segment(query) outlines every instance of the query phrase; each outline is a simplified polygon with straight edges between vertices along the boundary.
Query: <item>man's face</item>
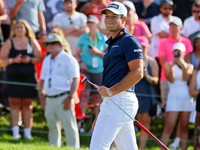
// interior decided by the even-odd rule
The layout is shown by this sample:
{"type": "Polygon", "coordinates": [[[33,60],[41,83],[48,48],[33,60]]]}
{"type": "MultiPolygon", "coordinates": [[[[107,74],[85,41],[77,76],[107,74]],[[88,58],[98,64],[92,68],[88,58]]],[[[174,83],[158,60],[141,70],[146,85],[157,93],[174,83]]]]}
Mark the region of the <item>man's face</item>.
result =
{"type": "Polygon", "coordinates": [[[192,9],[192,16],[194,16],[195,20],[200,20],[199,18],[200,8],[200,7],[193,6],[192,9]]]}
{"type": "Polygon", "coordinates": [[[63,5],[66,11],[66,12],[70,12],[75,11],[77,6],[77,2],[71,1],[72,0],[68,0],[64,2],[63,5]]]}
{"type": "Polygon", "coordinates": [[[47,49],[49,53],[54,54],[52,53],[57,53],[59,51],[61,51],[59,50],[63,48],[62,47],[61,43],[57,42],[51,42],[47,43],[47,49]]]}
{"type": "Polygon", "coordinates": [[[181,27],[176,25],[177,24],[171,23],[170,22],[169,27],[170,36],[173,36],[180,35],[181,27]]]}
{"type": "Polygon", "coordinates": [[[161,14],[165,16],[166,17],[170,16],[171,14],[172,16],[173,11],[173,7],[170,5],[164,5],[160,7],[160,10],[161,14]]]}
{"type": "Polygon", "coordinates": [[[121,15],[114,14],[112,11],[108,10],[106,10],[105,17],[105,25],[108,31],[109,30],[110,32],[114,32],[117,31],[122,28],[124,27],[124,23],[126,19],[126,17],[122,19],[121,16],[121,15]]]}

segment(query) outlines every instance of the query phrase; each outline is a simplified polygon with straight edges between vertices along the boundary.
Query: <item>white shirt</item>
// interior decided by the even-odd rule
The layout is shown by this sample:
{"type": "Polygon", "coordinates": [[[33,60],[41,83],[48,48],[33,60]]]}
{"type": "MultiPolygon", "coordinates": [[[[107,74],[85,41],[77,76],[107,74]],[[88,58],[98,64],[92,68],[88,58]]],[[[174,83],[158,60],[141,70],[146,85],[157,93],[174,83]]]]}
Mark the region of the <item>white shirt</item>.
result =
{"type": "Polygon", "coordinates": [[[197,20],[196,22],[195,18],[192,16],[188,18],[184,21],[182,32],[184,36],[188,37],[192,34],[200,30],[200,24],[197,20]]]}
{"type": "Polygon", "coordinates": [[[151,24],[150,27],[151,25],[152,37],[152,41],[149,48],[148,52],[148,56],[149,55],[154,58],[157,57],[158,51],[158,47],[160,39],[161,39],[157,34],[163,31],[166,31],[164,32],[169,33],[169,24],[174,18],[178,18],[174,16],[170,16],[170,19],[168,21],[164,18],[163,17],[160,13],[159,15],[152,18],[151,24]]]}
{"type": "Polygon", "coordinates": [[[71,88],[72,78],[79,78],[80,76],[79,65],[77,61],[74,57],[63,50],[55,57],[54,61],[52,58],[51,54],[46,57],[43,62],[40,78],[43,80],[44,80],[44,84],[45,94],[48,95],[54,95],[59,94],[66,91],[70,91],[71,88]],[[49,87],[49,79],[51,79],[51,87],[49,87]]]}
{"type": "MultiPolygon", "coordinates": [[[[69,17],[65,12],[61,13],[60,13],[56,15],[55,16],[53,19],[53,26],[66,27],[70,27],[76,25],[77,25],[81,28],[85,27],[86,25],[87,19],[86,15],[82,13],[76,12],[72,15],[71,16],[71,20],[69,17]]],[[[69,43],[71,47],[72,53],[74,56],[75,54],[76,48],[78,41],[79,38],[77,37],[71,36],[67,36],[66,39],[69,43]]]]}

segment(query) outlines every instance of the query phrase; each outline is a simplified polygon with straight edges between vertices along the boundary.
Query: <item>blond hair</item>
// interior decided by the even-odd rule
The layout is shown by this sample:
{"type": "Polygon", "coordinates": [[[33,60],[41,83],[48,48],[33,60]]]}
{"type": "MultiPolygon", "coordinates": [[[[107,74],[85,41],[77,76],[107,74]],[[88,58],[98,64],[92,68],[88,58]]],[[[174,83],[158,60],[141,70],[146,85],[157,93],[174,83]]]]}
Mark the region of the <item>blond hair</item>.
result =
{"type": "Polygon", "coordinates": [[[62,41],[65,45],[64,51],[65,50],[66,51],[70,54],[72,54],[70,45],[67,40],[66,40],[63,32],[61,28],[58,27],[54,27],[51,32],[51,33],[55,33],[61,36],[62,40],[62,41]]]}
{"type": "Polygon", "coordinates": [[[10,38],[16,37],[15,30],[16,25],[19,23],[21,23],[25,26],[26,32],[25,36],[31,39],[36,39],[35,34],[32,30],[31,27],[26,20],[21,19],[17,21],[12,27],[10,34],[10,38]]]}

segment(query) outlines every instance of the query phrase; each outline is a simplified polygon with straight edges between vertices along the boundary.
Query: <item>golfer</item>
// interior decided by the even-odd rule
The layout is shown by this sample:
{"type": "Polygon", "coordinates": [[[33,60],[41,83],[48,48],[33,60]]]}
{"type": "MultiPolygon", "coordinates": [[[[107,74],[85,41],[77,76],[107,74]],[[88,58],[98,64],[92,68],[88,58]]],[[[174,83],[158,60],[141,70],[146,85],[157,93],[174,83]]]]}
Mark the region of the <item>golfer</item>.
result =
{"type": "Polygon", "coordinates": [[[105,42],[109,45],[106,50],[103,62],[104,66],[102,86],[99,86],[98,91],[103,97],[105,97],[100,107],[100,112],[97,118],[93,123],[94,131],[92,137],[90,146],[90,150],[109,150],[111,144],[114,140],[118,149],[119,150],[137,150],[136,138],[133,124],[133,120],[130,118],[112,102],[109,98],[114,101],[131,116],[134,118],[137,112],[138,108],[138,101],[135,95],[134,90],[134,86],[143,76],[143,62],[142,47],[139,41],[127,32],[125,28],[124,28],[127,17],[127,10],[125,6],[121,3],[117,2],[113,2],[100,12],[105,15],[105,23],[107,30],[111,31],[111,37],[105,42]]]}

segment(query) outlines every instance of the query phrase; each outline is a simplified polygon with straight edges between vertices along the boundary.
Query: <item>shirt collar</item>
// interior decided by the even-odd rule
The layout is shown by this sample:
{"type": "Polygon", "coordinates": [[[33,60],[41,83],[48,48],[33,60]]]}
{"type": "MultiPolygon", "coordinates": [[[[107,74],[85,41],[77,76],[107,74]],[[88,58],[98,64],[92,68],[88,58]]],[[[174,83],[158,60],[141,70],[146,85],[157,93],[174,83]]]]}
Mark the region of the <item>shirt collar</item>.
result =
{"type": "MultiPolygon", "coordinates": [[[[62,56],[63,53],[64,55],[65,51],[63,50],[61,50],[56,56],[54,60],[58,59],[61,55],[62,56]]],[[[52,57],[51,58],[52,60],[52,57]]]]}
{"type": "MultiPolygon", "coordinates": [[[[97,38],[98,40],[102,40],[102,37],[101,37],[99,32],[97,30],[96,32],[97,38]]],[[[89,38],[89,34],[88,32],[86,38],[90,39],[89,38]]]]}
{"type": "Polygon", "coordinates": [[[175,42],[182,42],[183,39],[181,35],[180,37],[177,41],[170,36],[170,38],[169,36],[170,41],[177,43],[175,42]]]}
{"type": "Polygon", "coordinates": [[[124,29],[121,29],[117,35],[112,39],[112,37],[109,38],[106,42],[107,45],[108,43],[108,46],[110,42],[121,37],[123,36],[121,35],[127,34],[126,28],[122,28],[124,29]]]}

